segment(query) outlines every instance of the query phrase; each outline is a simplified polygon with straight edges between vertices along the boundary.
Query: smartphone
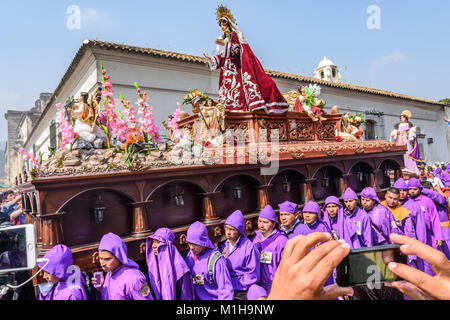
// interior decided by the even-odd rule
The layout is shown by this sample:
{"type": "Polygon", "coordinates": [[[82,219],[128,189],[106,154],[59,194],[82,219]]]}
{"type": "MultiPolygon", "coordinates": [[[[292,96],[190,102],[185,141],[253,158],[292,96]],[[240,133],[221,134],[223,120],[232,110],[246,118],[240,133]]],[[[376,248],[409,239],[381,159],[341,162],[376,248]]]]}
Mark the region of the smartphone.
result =
{"type": "Polygon", "coordinates": [[[96,271],[93,275],[96,280],[96,285],[95,283],[94,288],[98,288],[102,286],[102,285],[101,281],[103,276],[103,272],[99,271],[97,273],[96,271]]]}
{"type": "Polygon", "coordinates": [[[400,250],[400,245],[396,244],[388,245],[353,249],[350,253],[338,266],[336,270],[336,282],[340,287],[359,286],[363,285],[368,286],[379,284],[386,282],[403,280],[395,274],[389,269],[388,265],[390,262],[394,262],[406,264],[408,256],[403,254],[400,250]]]}
{"type": "Polygon", "coordinates": [[[37,256],[36,247],[36,232],[34,224],[28,224],[26,225],[22,225],[0,229],[0,273],[4,273],[35,269],[37,256]]]}

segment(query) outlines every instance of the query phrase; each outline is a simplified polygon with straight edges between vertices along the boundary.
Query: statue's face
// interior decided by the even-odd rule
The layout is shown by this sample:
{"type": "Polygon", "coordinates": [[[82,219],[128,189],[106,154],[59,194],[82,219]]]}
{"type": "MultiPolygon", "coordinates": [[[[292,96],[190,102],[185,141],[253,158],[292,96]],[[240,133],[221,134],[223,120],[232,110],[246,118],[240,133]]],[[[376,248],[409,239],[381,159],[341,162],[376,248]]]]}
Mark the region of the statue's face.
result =
{"type": "Polygon", "coordinates": [[[230,28],[226,20],[220,20],[219,24],[221,28],[224,33],[228,33],[231,32],[230,28]]]}
{"type": "Polygon", "coordinates": [[[407,122],[408,118],[407,117],[402,115],[400,118],[402,120],[400,121],[404,123],[407,122]]]}

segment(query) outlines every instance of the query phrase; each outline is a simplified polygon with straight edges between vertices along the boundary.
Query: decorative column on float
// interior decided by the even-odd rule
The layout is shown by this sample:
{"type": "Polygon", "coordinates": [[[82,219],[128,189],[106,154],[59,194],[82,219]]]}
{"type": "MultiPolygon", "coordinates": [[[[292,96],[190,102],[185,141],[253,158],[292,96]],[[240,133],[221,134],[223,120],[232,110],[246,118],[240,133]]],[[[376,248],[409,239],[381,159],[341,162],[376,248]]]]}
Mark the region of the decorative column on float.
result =
{"type": "Polygon", "coordinates": [[[258,210],[263,210],[265,206],[267,206],[269,203],[269,196],[268,189],[274,185],[260,185],[262,186],[258,186],[257,195],[257,205],[258,210]]]}
{"type": "Polygon", "coordinates": [[[42,251],[48,251],[56,245],[63,243],[63,236],[61,218],[66,213],[62,212],[50,214],[41,215],[40,217],[42,221],[42,227],[43,225],[42,234],[42,251]]]}
{"type": "Polygon", "coordinates": [[[318,179],[312,178],[312,179],[308,179],[303,182],[300,184],[302,195],[302,200],[305,205],[308,201],[312,201],[313,199],[312,185],[310,185],[318,179]]]}
{"type": "Polygon", "coordinates": [[[383,174],[381,169],[376,169],[371,173],[370,174],[369,181],[369,185],[371,185],[375,190],[379,189],[378,178],[380,176],[383,174]]]}
{"type": "Polygon", "coordinates": [[[341,196],[345,193],[345,191],[348,187],[348,181],[349,177],[353,174],[344,174],[343,176],[338,178],[339,189],[341,196]]]}
{"type": "Polygon", "coordinates": [[[212,224],[218,220],[214,207],[213,202],[213,197],[221,193],[217,192],[207,192],[205,193],[201,193],[200,196],[202,196],[202,215],[203,223],[206,225],[212,224]]]}
{"type": "Polygon", "coordinates": [[[145,207],[153,202],[152,200],[148,200],[150,201],[136,202],[135,202],[131,204],[133,208],[133,227],[132,236],[135,237],[139,237],[150,232],[150,229],[148,223],[148,218],[145,207]]]}

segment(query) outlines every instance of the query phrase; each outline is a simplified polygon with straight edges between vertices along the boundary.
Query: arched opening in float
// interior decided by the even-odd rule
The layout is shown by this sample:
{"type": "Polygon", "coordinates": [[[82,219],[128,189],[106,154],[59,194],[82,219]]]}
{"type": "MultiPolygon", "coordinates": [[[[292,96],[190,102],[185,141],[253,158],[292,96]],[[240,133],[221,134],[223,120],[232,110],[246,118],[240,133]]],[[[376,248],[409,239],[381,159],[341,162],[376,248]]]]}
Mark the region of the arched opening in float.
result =
{"type": "Polygon", "coordinates": [[[316,171],[313,177],[313,181],[311,185],[314,200],[319,201],[323,200],[327,197],[332,195],[336,196],[340,196],[341,191],[340,188],[340,181],[342,177],[342,171],[337,168],[333,166],[325,166],[316,171]]]}
{"type": "Polygon", "coordinates": [[[150,230],[154,231],[159,228],[164,227],[170,228],[180,226],[192,224],[193,222],[202,220],[202,194],[206,192],[198,185],[189,181],[183,180],[174,180],[159,186],[148,195],[147,200],[152,202],[145,206],[150,230]]]}
{"type": "Polygon", "coordinates": [[[377,182],[379,187],[382,188],[388,188],[392,186],[394,184],[395,180],[395,171],[401,169],[400,165],[395,161],[391,159],[387,159],[380,163],[380,164],[378,168],[379,169],[377,174],[376,175],[377,182]]]}
{"type": "Polygon", "coordinates": [[[279,204],[285,201],[290,201],[299,204],[303,204],[304,192],[304,185],[306,177],[301,174],[297,171],[292,169],[287,169],[280,172],[273,176],[269,182],[270,187],[269,192],[269,202],[272,207],[276,210],[279,204]]]}
{"type": "Polygon", "coordinates": [[[352,188],[356,193],[360,193],[365,187],[371,186],[371,179],[370,177],[373,172],[373,167],[368,164],[364,162],[359,162],[354,165],[349,171],[350,175],[347,180],[348,187],[352,188]]]}
{"type": "Polygon", "coordinates": [[[57,212],[64,212],[61,218],[64,237],[64,244],[68,246],[73,246],[82,244],[99,242],[104,234],[111,232],[122,237],[130,234],[132,229],[132,223],[133,215],[131,203],[134,201],[126,195],[116,190],[104,188],[96,188],[94,189],[86,190],[74,196],[64,203],[57,212]],[[96,221],[95,212],[96,208],[104,208],[103,221],[96,221]]]}
{"type": "Polygon", "coordinates": [[[258,203],[258,188],[260,185],[259,181],[249,175],[234,175],[227,178],[223,181],[215,188],[215,192],[218,192],[213,201],[217,217],[222,218],[226,218],[232,213],[237,210],[241,210],[243,214],[257,211],[258,203]]]}

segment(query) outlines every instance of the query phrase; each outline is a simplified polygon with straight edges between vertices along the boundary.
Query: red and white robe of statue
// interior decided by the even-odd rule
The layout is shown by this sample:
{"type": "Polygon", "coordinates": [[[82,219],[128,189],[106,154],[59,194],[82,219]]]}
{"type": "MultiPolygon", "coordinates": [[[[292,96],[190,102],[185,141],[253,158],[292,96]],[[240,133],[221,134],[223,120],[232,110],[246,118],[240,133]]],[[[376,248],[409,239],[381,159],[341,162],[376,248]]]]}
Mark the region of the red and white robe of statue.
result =
{"type": "Polygon", "coordinates": [[[210,65],[212,70],[220,68],[219,85],[219,102],[224,105],[227,110],[236,111],[247,111],[264,110],[269,113],[274,112],[279,113],[287,111],[289,105],[278,89],[274,81],[264,71],[261,64],[252,51],[248,44],[240,44],[237,34],[235,34],[231,42],[226,41],[224,51],[222,54],[214,56],[210,65]]]}

